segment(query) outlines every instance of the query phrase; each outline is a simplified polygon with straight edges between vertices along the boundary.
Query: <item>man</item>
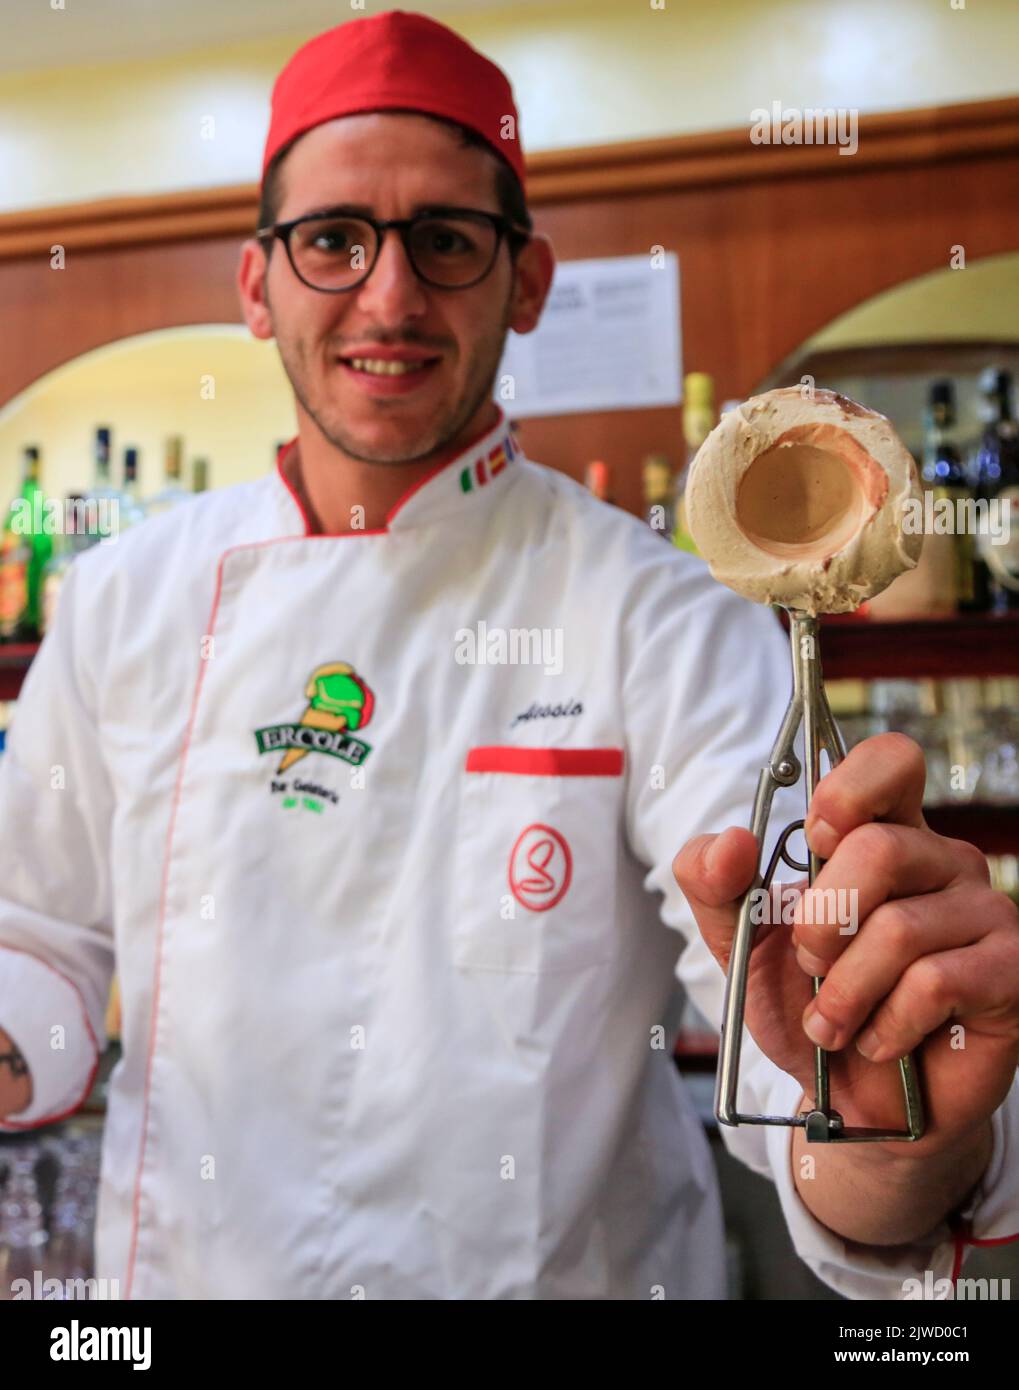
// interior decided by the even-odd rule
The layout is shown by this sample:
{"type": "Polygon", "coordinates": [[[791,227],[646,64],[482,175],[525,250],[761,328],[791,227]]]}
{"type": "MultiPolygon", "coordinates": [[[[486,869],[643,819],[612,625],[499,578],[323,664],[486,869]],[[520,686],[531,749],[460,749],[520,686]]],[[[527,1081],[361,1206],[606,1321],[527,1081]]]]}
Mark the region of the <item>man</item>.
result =
{"type": "MultiPolygon", "coordinates": [[[[675,974],[716,1023],[736,902],[754,875],[755,843],[741,823],[784,702],[784,647],[773,618],[714,585],[703,568],[557,473],[528,463],[491,392],[506,333],[536,326],[552,279],[551,244],[528,229],[516,108],[503,74],[441,25],[398,11],[343,25],[302,48],[276,83],[259,234],[243,247],[238,287],[252,333],[275,338],[297,400],[298,433],[271,477],[219,492],[78,561],[22,694],[1,773],[0,1023],[28,1074],[0,1076],[0,1113],[15,1130],[74,1108],[92,1078],[113,960],[122,986],[124,1056],[110,1083],[96,1268],[128,1297],[693,1298],[724,1296],[718,1192],[705,1139],[669,1056],[678,931],[688,940],[675,974]],[[537,653],[519,635],[551,636],[537,653]]],[[[950,1216],[968,1216],[981,1236],[1019,1228],[1015,1071],[1019,1036],[1019,928],[975,849],[931,834],[921,818],[922,761],[915,745],[892,735],[861,746],[818,787],[806,831],[827,864],[818,885],[858,889],[862,924],[853,938],[809,923],[771,927],[754,956],[744,1109],[796,1109],[811,1080],[811,1037],[833,1049],[838,1105],[848,1124],[902,1124],[893,1058],[919,1051],[930,1123],[920,1143],[812,1147],[814,1174],[786,1129],[734,1131],[726,1142],[776,1183],[797,1249],[823,1279],[852,1297],[901,1296],[904,1278],[951,1266],[950,1216]]]]}

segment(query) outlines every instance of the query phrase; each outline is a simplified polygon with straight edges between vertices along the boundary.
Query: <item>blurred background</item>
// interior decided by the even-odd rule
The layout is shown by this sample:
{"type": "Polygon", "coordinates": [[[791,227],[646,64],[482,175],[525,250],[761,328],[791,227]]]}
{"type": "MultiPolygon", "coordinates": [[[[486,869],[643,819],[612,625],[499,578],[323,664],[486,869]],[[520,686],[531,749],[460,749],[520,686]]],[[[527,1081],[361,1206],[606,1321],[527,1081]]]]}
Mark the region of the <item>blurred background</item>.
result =
{"type": "MultiPolygon", "coordinates": [[[[508,347],[520,380],[554,359],[562,390],[501,397],[530,457],[569,473],[687,549],[682,493],[687,466],[721,412],[759,391],[786,384],[836,389],[888,415],[915,457],[931,500],[1019,500],[1015,388],[1019,348],[1019,11],[1011,0],[954,6],[946,0],[729,1],[710,6],[678,0],[404,3],[454,27],[508,71],[517,94],[535,227],[551,236],[560,262],[556,284],[573,284],[587,318],[550,304],[548,325],[508,347]]],[[[0,502],[117,500],[123,525],[271,469],[295,427],[292,396],[273,344],[252,340],[242,322],[234,284],[240,244],[255,229],[260,162],[273,77],[301,42],[336,23],[341,9],[325,0],[103,0],[59,10],[27,0],[4,0],[0,43],[0,502]]],[[[979,843],[1003,889],[1019,894],[1019,523],[1012,541],[969,533],[928,535],[921,566],[855,615],[825,622],[824,671],[848,744],[885,729],[904,729],[928,752],[928,819],[938,830],[979,843]]],[[[55,1272],[87,1266],[105,1078],[117,1060],[115,992],[109,1018],[113,1041],[85,1112],[45,1133],[0,1139],[0,1286],[46,1254],[55,1272]]],[[[714,1041],[703,1021],[687,1010],[677,1047],[717,1153],[729,1226],[733,1298],[832,1297],[793,1256],[771,1187],[728,1160],[710,1117],[714,1041]]],[[[100,537],[15,531],[6,512],[0,554],[0,737],[75,553],[100,537]]],[[[1019,1276],[1014,1247],[976,1252],[966,1273],[1019,1276]]]]}

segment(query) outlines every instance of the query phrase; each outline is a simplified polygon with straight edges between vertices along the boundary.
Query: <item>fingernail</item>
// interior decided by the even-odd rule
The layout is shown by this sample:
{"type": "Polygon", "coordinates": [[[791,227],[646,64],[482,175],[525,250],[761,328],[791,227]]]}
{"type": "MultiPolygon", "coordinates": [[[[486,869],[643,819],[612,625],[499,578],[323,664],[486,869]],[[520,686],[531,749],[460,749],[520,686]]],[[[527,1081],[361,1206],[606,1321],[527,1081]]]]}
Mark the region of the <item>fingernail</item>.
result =
{"type": "Polygon", "coordinates": [[[881,1040],[875,1030],[869,1029],[856,1040],[856,1048],[862,1055],[870,1060],[874,1060],[874,1055],[881,1049],[881,1040]]]}
{"type": "Polygon", "coordinates": [[[827,962],[809,952],[804,947],[800,946],[795,951],[797,962],[802,970],[813,978],[822,978],[828,973],[829,967],[827,962]]]}
{"type": "Polygon", "coordinates": [[[816,1009],[805,1018],[803,1026],[806,1034],[815,1045],[827,1049],[832,1047],[837,1037],[837,1028],[816,1009]]]}
{"type": "Polygon", "coordinates": [[[718,867],[718,859],[720,835],[717,835],[707,849],[705,861],[707,869],[711,872],[715,872],[718,867]]]}
{"type": "Polygon", "coordinates": [[[808,836],[808,842],[816,854],[819,846],[827,842],[838,842],[838,833],[832,825],[823,819],[818,818],[813,821],[808,836]]]}

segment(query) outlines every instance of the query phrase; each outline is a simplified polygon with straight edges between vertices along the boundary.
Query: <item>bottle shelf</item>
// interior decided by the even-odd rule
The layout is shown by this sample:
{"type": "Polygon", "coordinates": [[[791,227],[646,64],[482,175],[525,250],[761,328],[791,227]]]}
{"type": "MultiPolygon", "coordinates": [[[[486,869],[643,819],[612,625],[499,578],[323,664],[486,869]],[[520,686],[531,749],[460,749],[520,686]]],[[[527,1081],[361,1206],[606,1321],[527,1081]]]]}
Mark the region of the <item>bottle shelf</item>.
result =
{"type": "Polygon", "coordinates": [[[937,833],[951,838],[968,840],[988,855],[1019,854],[1019,805],[979,803],[974,802],[924,807],[923,814],[928,826],[937,833]]]}
{"type": "MultiPolygon", "coordinates": [[[[825,679],[899,679],[1019,676],[1019,613],[1003,615],[961,615],[953,618],[893,622],[835,619],[822,621],[822,660],[825,679]]],[[[0,644],[0,699],[14,699],[37,648],[37,644],[0,644]]]]}
{"type": "MultiPolygon", "coordinates": [[[[821,646],[825,678],[894,678],[1019,675],[1019,615],[991,617],[977,616],[945,620],[887,623],[844,621],[825,623],[821,646]]],[[[925,808],[927,822],[940,834],[970,840],[986,854],[1019,853],[1019,806],[970,803],[925,808]]],[[[15,700],[39,644],[0,644],[0,700],[15,700]]]]}
{"type": "Polygon", "coordinates": [[[822,620],[821,660],[825,679],[887,679],[1019,677],[1019,612],[1000,615],[960,615],[953,618],[891,622],[860,620],[822,620]]]}
{"type": "Polygon", "coordinates": [[[38,649],[38,644],[6,644],[0,644],[0,700],[13,700],[17,698],[24,677],[38,649]]]}

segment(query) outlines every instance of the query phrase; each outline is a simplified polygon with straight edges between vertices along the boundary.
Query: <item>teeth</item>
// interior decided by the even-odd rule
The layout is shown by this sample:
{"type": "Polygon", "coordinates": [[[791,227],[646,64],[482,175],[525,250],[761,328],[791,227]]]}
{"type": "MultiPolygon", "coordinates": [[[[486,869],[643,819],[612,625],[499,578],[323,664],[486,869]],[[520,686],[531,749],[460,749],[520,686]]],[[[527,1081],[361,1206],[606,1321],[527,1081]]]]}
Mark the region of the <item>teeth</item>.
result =
{"type": "Polygon", "coordinates": [[[394,360],[372,359],[348,359],[355,369],[374,374],[387,375],[399,375],[419,369],[423,366],[424,362],[407,362],[394,360]]]}

